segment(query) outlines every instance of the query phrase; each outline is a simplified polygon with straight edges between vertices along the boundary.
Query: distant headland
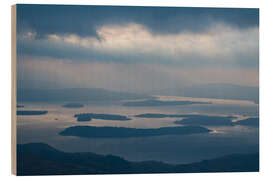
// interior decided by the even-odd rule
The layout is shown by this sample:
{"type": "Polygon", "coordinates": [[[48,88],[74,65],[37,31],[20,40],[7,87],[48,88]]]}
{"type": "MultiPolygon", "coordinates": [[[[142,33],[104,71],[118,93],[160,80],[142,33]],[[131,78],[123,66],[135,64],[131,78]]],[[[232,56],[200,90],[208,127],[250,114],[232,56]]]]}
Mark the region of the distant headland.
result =
{"type": "Polygon", "coordinates": [[[123,104],[123,106],[143,106],[141,107],[146,106],[169,106],[184,105],[201,104],[211,104],[211,102],[204,102],[188,101],[163,101],[151,99],[150,100],[136,101],[130,101],[123,104]]]}

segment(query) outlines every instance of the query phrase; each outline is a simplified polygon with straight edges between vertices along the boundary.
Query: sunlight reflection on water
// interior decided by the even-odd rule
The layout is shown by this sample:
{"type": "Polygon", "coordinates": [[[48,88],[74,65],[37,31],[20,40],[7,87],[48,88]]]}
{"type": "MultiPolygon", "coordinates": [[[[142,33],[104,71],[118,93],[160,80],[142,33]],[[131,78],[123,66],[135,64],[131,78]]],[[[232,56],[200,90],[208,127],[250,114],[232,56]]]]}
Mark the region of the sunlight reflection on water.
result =
{"type": "Polygon", "coordinates": [[[200,104],[177,106],[147,107],[126,107],[118,104],[102,105],[86,105],[82,108],[65,108],[61,106],[65,103],[45,104],[47,103],[23,103],[24,107],[19,109],[26,110],[47,110],[48,114],[37,116],[19,116],[17,122],[18,130],[18,143],[41,142],[47,143],[67,152],[88,151],[104,154],[113,154],[125,157],[130,160],[158,160],[173,163],[185,163],[197,161],[202,159],[216,157],[231,153],[254,152],[258,150],[258,128],[253,128],[241,126],[226,127],[222,126],[216,127],[207,127],[213,130],[210,134],[198,134],[182,136],[163,136],[142,138],[110,139],[105,139],[85,138],[60,136],[58,133],[67,127],[79,125],[100,126],[128,127],[135,128],[153,128],[179,126],[173,122],[182,118],[139,118],[134,116],[138,114],[149,113],[174,114],[195,114],[218,115],[222,116],[231,115],[237,116],[237,120],[258,116],[258,105],[248,101],[224,100],[207,99],[203,98],[163,97],[157,97],[162,100],[183,100],[206,101],[210,101],[214,104],[200,104]],[[87,122],[77,122],[73,115],[79,113],[96,113],[125,115],[133,119],[126,121],[98,120],[94,119],[87,122]]]}

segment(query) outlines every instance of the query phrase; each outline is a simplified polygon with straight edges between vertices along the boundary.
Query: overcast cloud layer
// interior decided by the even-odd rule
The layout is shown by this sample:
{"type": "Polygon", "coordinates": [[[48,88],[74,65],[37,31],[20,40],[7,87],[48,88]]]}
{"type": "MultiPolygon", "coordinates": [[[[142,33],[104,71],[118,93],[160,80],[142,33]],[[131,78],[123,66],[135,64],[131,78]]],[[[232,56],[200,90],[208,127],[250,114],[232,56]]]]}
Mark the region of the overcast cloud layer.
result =
{"type": "Polygon", "coordinates": [[[161,89],[167,86],[179,87],[190,84],[223,83],[258,86],[259,42],[259,14],[258,9],[181,8],[135,7],[74,6],[18,5],[17,47],[18,57],[18,78],[20,82],[36,82],[34,83],[25,83],[25,88],[38,87],[39,82],[44,82],[61,87],[95,87],[118,90],[141,90],[150,91],[155,88],[161,89]]]}

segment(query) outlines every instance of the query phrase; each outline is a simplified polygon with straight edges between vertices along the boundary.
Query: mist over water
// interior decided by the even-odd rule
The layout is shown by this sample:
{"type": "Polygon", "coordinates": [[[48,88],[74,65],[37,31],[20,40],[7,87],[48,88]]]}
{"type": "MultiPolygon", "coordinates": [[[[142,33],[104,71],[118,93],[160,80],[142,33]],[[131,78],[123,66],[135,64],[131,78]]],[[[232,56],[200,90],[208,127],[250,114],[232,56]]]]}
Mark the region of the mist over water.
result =
{"type": "Polygon", "coordinates": [[[108,6],[99,6],[31,5],[21,4],[16,6],[16,79],[17,119],[16,123],[17,137],[17,172],[22,175],[53,174],[131,173],[172,172],[228,172],[259,171],[259,8],[215,8],[108,6]],[[64,153],[60,151],[69,152],[89,152],[87,153],[64,153]]]}

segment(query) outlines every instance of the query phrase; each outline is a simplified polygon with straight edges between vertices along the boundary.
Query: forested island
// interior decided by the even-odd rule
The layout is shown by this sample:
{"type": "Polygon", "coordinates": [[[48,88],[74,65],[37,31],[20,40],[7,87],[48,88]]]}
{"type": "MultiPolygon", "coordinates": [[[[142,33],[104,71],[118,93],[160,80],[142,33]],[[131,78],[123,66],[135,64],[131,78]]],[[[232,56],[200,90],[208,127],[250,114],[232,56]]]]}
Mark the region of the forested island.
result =
{"type": "Polygon", "coordinates": [[[184,135],[189,134],[204,133],[208,133],[212,130],[202,127],[198,126],[183,126],[169,127],[165,127],[149,129],[128,128],[122,127],[107,127],[85,126],[72,126],[74,127],[69,127],[65,129],[62,132],[58,133],[63,136],[75,136],[89,138],[120,138],[141,137],[155,136],[168,135],[184,135]]]}
{"type": "Polygon", "coordinates": [[[259,127],[259,118],[250,118],[242,120],[241,120],[234,123],[236,125],[241,125],[248,126],[259,127]]]}
{"type": "Polygon", "coordinates": [[[32,110],[26,110],[22,111],[17,111],[17,115],[44,115],[48,113],[48,111],[44,111],[32,110]]]}
{"type": "Polygon", "coordinates": [[[190,114],[183,114],[185,115],[177,114],[169,114],[149,113],[144,113],[146,114],[141,114],[135,115],[135,117],[142,118],[182,118],[181,120],[177,120],[173,123],[177,124],[186,125],[190,125],[205,126],[203,125],[210,126],[230,126],[239,125],[248,126],[259,127],[259,119],[258,117],[254,118],[249,118],[241,120],[235,122],[231,121],[235,119],[238,117],[232,116],[210,116],[206,115],[190,114]]]}
{"type": "Polygon", "coordinates": [[[174,114],[167,114],[151,113],[144,113],[146,114],[141,114],[135,115],[135,117],[144,118],[176,118],[180,117],[179,118],[184,116],[186,115],[174,114]]]}
{"type": "Polygon", "coordinates": [[[234,123],[231,121],[237,117],[231,116],[210,116],[206,115],[190,114],[182,114],[184,115],[178,114],[162,114],[148,113],[144,113],[146,114],[141,114],[135,115],[135,117],[144,118],[182,118],[181,120],[177,120],[174,122],[175,124],[190,125],[201,126],[199,125],[218,126],[232,126],[234,123]]]}
{"type": "Polygon", "coordinates": [[[69,108],[80,108],[84,107],[84,105],[80,103],[69,103],[62,105],[62,107],[69,108]]]}
{"type": "Polygon", "coordinates": [[[178,120],[174,122],[175,124],[190,125],[198,125],[215,126],[232,126],[235,124],[231,121],[237,117],[229,116],[216,116],[198,115],[184,115],[181,117],[185,118],[182,120],[178,120]]]}
{"type": "Polygon", "coordinates": [[[126,117],[128,116],[113,114],[103,114],[87,113],[83,113],[79,114],[76,114],[73,116],[77,118],[77,121],[91,121],[93,119],[110,120],[115,120],[122,121],[131,120],[131,118],[126,117]]]}

